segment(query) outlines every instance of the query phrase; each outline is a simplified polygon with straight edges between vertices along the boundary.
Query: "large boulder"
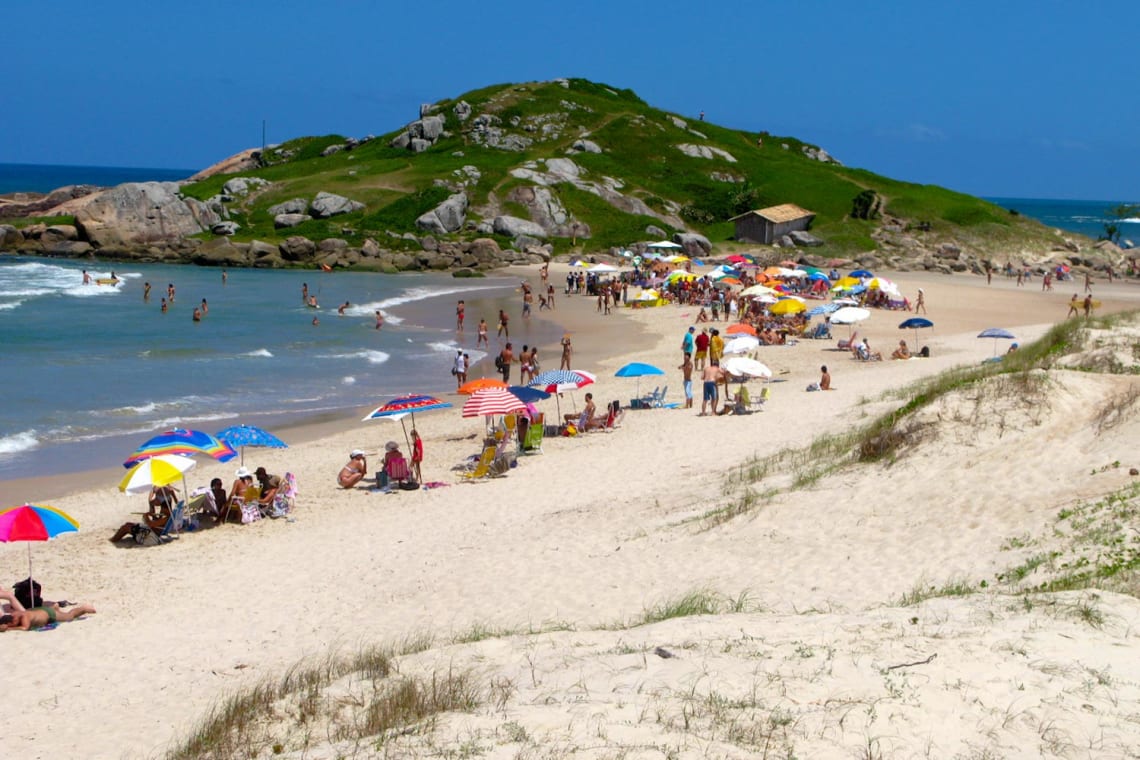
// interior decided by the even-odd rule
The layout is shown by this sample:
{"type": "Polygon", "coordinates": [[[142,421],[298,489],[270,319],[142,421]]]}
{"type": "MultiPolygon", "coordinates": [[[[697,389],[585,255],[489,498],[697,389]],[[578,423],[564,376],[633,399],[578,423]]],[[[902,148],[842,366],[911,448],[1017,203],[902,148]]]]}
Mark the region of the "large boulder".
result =
{"type": "Polygon", "coordinates": [[[315,253],[317,249],[315,243],[307,238],[300,236],[291,236],[281,243],[279,246],[281,256],[286,260],[295,262],[310,259],[315,253]]]}
{"type": "Polygon", "coordinates": [[[227,180],[222,188],[222,192],[227,195],[234,196],[244,196],[249,194],[252,190],[269,185],[270,183],[263,179],[255,177],[237,177],[227,180]]]}
{"type": "Polygon", "coordinates": [[[18,229],[11,225],[5,224],[0,225],[0,250],[13,250],[19,247],[24,241],[24,236],[18,229]]]}
{"type": "Polygon", "coordinates": [[[294,198],[269,207],[267,211],[270,215],[275,216],[285,214],[302,214],[307,211],[309,204],[307,200],[303,198],[294,198]]]}
{"type": "Polygon", "coordinates": [[[810,247],[816,247],[824,245],[824,241],[806,231],[796,230],[788,232],[788,235],[797,246],[810,247]]]}
{"type": "Polygon", "coordinates": [[[434,209],[420,216],[416,221],[417,228],[423,231],[435,234],[448,234],[461,230],[466,221],[466,213],[468,206],[468,200],[465,193],[457,193],[450,196],[434,209]]]}
{"type": "Polygon", "coordinates": [[[674,236],[673,242],[681,244],[687,255],[706,255],[711,252],[712,248],[710,241],[703,235],[696,233],[679,233],[674,236]]]}
{"type": "Polygon", "coordinates": [[[327,218],[333,216],[357,211],[365,208],[364,204],[339,195],[322,191],[313,199],[310,209],[313,216],[317,218],[327,218]]]}
{"type": "Polygon", "coordinates": [[[250,261],[247,251],[234,245],[228,238],[223,237],[205,241],[198,247],[193,256],[193,262],[200,265],[221,266],[232,266],[237,267],[249,265],[250,261]]]}
{"type": "Polygon", "coordinates": [[[76,213],[76,224],[82,237],[97,248],[172,241],[206,231],[219,221],[218,215],[205,204],[194,199],[181,197],[178,192],[179,186],[172,182],[125,183],[100,193],[76,213]]]}
{"type": "Polygon", "coordinates": [[[78,231],[76,227],[71,225],[53,225],[47,227],[41,234],[40,238],[45,248],[49,246],[64,242],[75,241],[78,239],[78,231]]]}
{"type": "Polygon", "coordinates": [[[274,216],[274,226],[279,229],[284,228],[289,228],[297,226],[305,222],[312,220],[313,217],[307,214],[299,213],[285,213],[274,216]]]}
{"type": "Polygon", "coordinates": [[[42,238],[41,241],[43,248],[45,254],[70,258],[85,256],[93,252],[92,246],[88,243],[84,241],[76,241],[62,240],[49,243],[46,239],[42,238]]]}
{"type": "Polygon", "coordinates": [[[547,235],[545,229],[537,223],[508,215],[503,215],[494,217],[493,228],[495,234],[501,235],[512,238],[522,235],[541,239],[545,239],[547,235]]]}

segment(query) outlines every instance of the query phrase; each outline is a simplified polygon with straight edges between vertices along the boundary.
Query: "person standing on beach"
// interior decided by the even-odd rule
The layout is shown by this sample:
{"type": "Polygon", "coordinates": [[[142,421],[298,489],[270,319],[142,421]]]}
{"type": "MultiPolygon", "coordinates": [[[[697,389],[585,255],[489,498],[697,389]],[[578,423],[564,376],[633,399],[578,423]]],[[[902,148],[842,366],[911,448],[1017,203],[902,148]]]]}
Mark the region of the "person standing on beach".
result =
{"type": "Polygon", "coordinates": [[[712,358],[709,365],[703,370],[702,375],[703,384],[702,407],[699,416],[708,416],[707,409],[710,403],[712,412],[715,415],[718,399],[718,384],[724,373],[720,370],[718,360],[712,358]]]}
{"type": "Polygon", "coordinates": [[[683,354],[682,361],[686,359],[691,359],[695,346],[695,340],[694,335],[696,327],[690,326],[683,337],[681,349],[683,354]]]}
{"type": "Polygon", "coordinates": [[[457,353],[453,363],[452,374],[456,377],[457,385],[457,389],[463,385],[466,381],[466,367],[463,353],[461,349],[457,349],[457,353]]]}
{"type": "Polygon", "coordinates": [[[1091,293],[1092,289],[1091,287],[1092,283],[1091,277],[1090,273],[1086,271],[1084,278],[1084,292],[1091,293]]]}
{"type": "Polygon", "coordinates": [[[423,481],[421,467],[424,455],[422,439],[414,427],[411,432],[412,446],[412,466],[416,482],[422,485],[423,481]]]}
{"type": "Polygon", "coordinates": [[[1091,293],[1085,296],[1083,304],[1084,316],[1087,318],[1091,316],[1092,304],[1093,299],[1091,293]]]}
{"type": "Polygon", "coordinates": [[[572,348],[569,332],[562,337],[561,343],[562,349],[560,365],[560,369],[569,370],[571,369],[572,348]]]}
{"type": "Polygon", "coordinates": [[[925,296],[923,288],[918,288],[917,297],[914,308],[914,312],[916,315],[921,312],[921,313],[926,314],[925,296]]]}
{"type": "Polygon", "coordinates": [[[489,348],[488,327],[485,319],[481,318],[477,330],[477,341],[476,348],[483,344],[485,344],[487,348],[489,348]]]}
{"type": "Polygon", "coordinates": [[[522,314],[523,318],[530,319],[532,308],[534,298],[532,290],[529,285],[525,285],[524,288],[523,303],[522,314]]]}
{"type": "Polygon", "coordinates": [[[555,290],[553,284],[547,284],[547,302],[549,310],[554,310],[554,300],[555,290]]]}
{"type": "Polygon", "coordinates": [[[685,398],[686,399],[684,408],[689,409],[693,407],[692,379],[693,363],[686,355],[682,365],[678,368],[682,370],[683,378],[683,386],[685,398]]]}
{"type": "Polygon", "coordinates": [[[1079,316],[1079,298],[1078,294],[1074,293],[1069,303],[1069,309],[1065,319],[1074,316],[1079,316]]]}
{"type": "Polygon", "coordinates": [[[528,345],[525,343],[519,355],[520,371],[520,385],[526,385],[533,375],[530,360],[530,350],[528,345]]]}
{"type": "Polygon", "coordinates": [[[509,341],[509,318],[503,309],[499,309],[499,319],[497,337],[506,337],[509,341]]]}
{"type": "Polygon", "coordinates": [[[725,344],[724,340],[720,335],[720,330],[713,328],[711,334],[709,348],[709,357],[710,361],[719,365],[719,363],[723,355],[725,344]]]}
{"type": "Polygon", "coordinates": [[[465,301],[460,299],[457,303],[456,312],[457,325],[456,329],[459,331],[463,331],[464,327],[465,311],[465,301]]]}
{"type": "Polygon", "coordinates": [[[702,328],[701,333],[696,335],[695,340],[695,347],[696,351],[694,368],[700,372],[706,365],[709,347],[710,343],[710,339],[707,328],[702,328]]]}
{"type": "Polygon", "coordinates": [[[144,282],[144,291],[143,295],[144,299],[144,303],[148,303],[150,295],[151,289],[151,284],[148,282],[144,282]]]}
{"type": "Polygon", "coordinates": [[[510,385],[510,378],[511,364],[515,359],[512,348],[512,343],[508,341],[503,349],[499,352],[497,366],[502,375],[503,382],[510,385]]]}

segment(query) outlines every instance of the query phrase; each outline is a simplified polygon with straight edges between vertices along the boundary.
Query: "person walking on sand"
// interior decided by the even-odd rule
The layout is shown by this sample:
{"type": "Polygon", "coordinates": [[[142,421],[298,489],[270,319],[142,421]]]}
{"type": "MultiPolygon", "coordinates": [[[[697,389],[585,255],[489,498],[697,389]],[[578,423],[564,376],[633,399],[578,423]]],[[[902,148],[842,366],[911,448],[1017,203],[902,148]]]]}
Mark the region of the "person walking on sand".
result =
{"type": "Polygon", "coordinates": [[[502,375],[503,382],[510,385],[510,378],[511,364],[515,359],[511,342],[508,341],[503,349],[499,352],[497,366],[502,375]]]}
{"type": "Polygon", "coordinates": [[[917,298],[914,307],[914,312],[916,315],[921,312],[921,313],[926,314],[925,296],[923,288],[918,288],[917,293],[917,298]]]}
{"type": "Polygon", "coordinates": [[[1086,271],[1084,278],[1084,292],[1091,293],[1092,289],[1091,287],[1092,283],[1091,277],[1090,273],[1086,271]]]}
{"type": "Polygon", "coordinates": [[[687,355],[682,363],[678,368],[682,370],[683,380],[683,386],[685,398],[685,408],[690,410],[693,406],[692,373],[694,368],[693,363],[687,355]]]}
{"type": "Polygon", "coordinates": [[[505,337],[509,341],[509,318],[503,309],[499,309],[499,319],[497,337],[505,337]]]}
{"type": "Polygon", "coordinates": [[[1069,303],[1069,308],[1066,319],[1073,316],[1079,316],[1080,312],[1080,305],[1078,293],[1074,293],[1069,303]]]}
{"type": "Polygon", "coordinates": [[[1093,299],[1091,293],[1085,296],[1083,303],[1084,316],[1087,318],[1091,316],[1092,306],[1093,299]]]}
{"type": "Polygon", "coordinates": [[[555,308],[554,302],[555,290],[553,284],[547,284],[547,302],[549,310],[554,310],[555,308]]]}
{"type": "Polygon", "coordinates": [[[481,318],[477,330],[477,341],[476,348],[478,349],[480,345],[484,345],[489,349],[488,326],[485,319],[481,318]]]}
{"type": "Polygon", "coordinates": [[[562,349],[560,365],[560,369],[569,370],[571,369],[572,348],[570,336],[567,332],[562,338],[561,343],[562,349]]]}
{"type": "Polygon", "coordinates": [[[457,302],[456,313],[456,317],[457,323],[455,328],[459,331],[463,331],[464,327],[465,311],[465,301],[461,299],[457,302]]]}

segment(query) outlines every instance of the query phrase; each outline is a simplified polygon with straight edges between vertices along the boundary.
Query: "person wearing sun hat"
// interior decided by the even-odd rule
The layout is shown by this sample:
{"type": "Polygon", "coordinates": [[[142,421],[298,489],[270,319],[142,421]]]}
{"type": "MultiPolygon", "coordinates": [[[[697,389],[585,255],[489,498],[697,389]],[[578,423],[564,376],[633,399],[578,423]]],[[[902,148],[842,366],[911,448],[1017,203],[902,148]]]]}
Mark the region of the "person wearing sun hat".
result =
{"type": "Polygon", "coordinates": [[[365,455],[363,451],[359,449],[353,449],[350,454],[350,458],[348,462],[342,469],[338,475],[337,481],[341,488],[346,489],[355,487],[364,477],[367,473],[367,463],[365,455]]]}
{"type": "Polygon", "coordinates": [[[236,497],[244,496],[246,489],[252,485],[253,477],[253,473],[247,468],[242,466],[237,469],[233,483],[227,499],[227,504],[232,504],[236,497]]]}

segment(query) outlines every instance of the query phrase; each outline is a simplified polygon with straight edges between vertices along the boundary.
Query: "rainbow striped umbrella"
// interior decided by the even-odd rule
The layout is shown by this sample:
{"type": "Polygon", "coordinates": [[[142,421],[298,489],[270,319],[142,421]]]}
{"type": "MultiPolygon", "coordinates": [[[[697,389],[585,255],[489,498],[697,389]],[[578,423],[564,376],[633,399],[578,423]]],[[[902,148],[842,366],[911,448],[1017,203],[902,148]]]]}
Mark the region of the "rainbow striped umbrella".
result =
{"type": "Polygon", "coordinates": [[[29,582],[32,577],[31,541],[45,541],[67,532],[77,532],[79,528],[78,522],[67,514],[50,506],[25,504],[20,506],[7,509],[0,513],[0,542],[12,542],[19,541],[28,542],[29,582]]]}
{"type": "Polygon", "coordinates": [[[205,454],[221,462],[226,462],[236,457],[237,453],[226,443],[207,433],[201,431],[180,429],[176,428],[153,437],[137,448],[124,463],[124,467],[129,468],[141,461],[150,457],[167,454],[190,456],[198,454],[205,454]]]}

